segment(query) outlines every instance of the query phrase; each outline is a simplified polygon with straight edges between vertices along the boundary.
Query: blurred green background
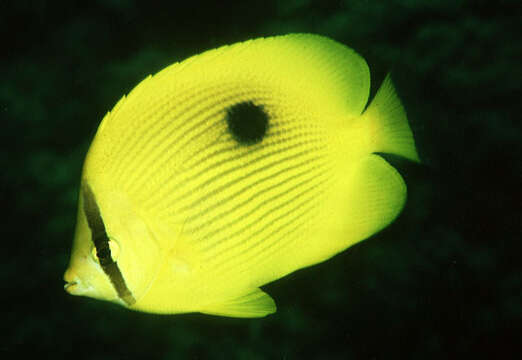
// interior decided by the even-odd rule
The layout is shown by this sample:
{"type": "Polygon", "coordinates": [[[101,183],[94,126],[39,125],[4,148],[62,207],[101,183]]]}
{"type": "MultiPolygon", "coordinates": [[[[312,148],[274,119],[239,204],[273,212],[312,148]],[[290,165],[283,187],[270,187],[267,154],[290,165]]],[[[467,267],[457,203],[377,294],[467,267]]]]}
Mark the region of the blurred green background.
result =
{"type": "Polygon", "coordinates": [[[2,231],[3,249],[1,279],[2,311],[0,357],[8,359],[27,353],[47,358],[104,359],[391,359],[516,358],[522,334],[522,248],[521,241],[522,203],[521,60],[520,1],[408,0],[365,0],[211,1],[163,2],[122,0],[96,1],[0,1],[0,58],[1,170],[2,231]],[[392,226],[325,263],[299,271],[264,288],[278,303],[278,313],[262,319],[232,319],[194,314],[160,316],[133,312],[109,303],[70,296],[63,291],[62,275],[67,265],[75,222],[77,194],[83,157],[103,115],[144,77],[186,57],[223,44],[287,32],[311,32],[327,35],[354,48],[368,60],[372,74],[372,94],[390,69],[409,116],[424,164],[417,165],[391,158],[408,182],[409,198],[405,210],[392,226]]]}

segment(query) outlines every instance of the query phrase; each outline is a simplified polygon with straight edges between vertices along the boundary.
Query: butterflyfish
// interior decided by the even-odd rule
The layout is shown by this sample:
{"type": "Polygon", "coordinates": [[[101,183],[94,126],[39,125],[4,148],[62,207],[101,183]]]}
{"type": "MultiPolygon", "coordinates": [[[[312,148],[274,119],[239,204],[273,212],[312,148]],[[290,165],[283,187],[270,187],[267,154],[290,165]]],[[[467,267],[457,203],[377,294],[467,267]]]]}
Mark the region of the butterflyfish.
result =
{"type": "Polygon", "coordinates": [[[276,312],[275,301],[259,287],[297,270],[326,260],[384,228],[397,217],[406,200],[406,187],[402,177],[379,153],[390,153],[419,162],[409,121],[388,75],[369,104],[370,76],[367,62],[352,49],[326,37],[310,34],[289,34],[251,40],[207,51],[171,65],[142,81],[103,118],[86,156],[82,172],[76,228],[70,262],[64,276],[67,293],[110,301],[138,311],[166,314],[195,312],[232,317],[260,317],[276,312]]]}

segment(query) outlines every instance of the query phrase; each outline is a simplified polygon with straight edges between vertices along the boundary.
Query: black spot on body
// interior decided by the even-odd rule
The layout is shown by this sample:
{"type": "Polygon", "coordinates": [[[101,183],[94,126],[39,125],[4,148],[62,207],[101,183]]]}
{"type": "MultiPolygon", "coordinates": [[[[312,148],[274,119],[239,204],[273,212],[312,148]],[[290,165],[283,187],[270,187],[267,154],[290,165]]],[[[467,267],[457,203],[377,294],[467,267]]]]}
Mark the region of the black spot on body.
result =
{"type": "Polygon", "coordinates": [[[267,132],[268,126],[269,118],[262,105],[257,105],[250,101],[249,101],[236,104],[227,109],[227,114],[226,119],[230,133],[241,144],[250,145],[261,142],[267,132]]]}

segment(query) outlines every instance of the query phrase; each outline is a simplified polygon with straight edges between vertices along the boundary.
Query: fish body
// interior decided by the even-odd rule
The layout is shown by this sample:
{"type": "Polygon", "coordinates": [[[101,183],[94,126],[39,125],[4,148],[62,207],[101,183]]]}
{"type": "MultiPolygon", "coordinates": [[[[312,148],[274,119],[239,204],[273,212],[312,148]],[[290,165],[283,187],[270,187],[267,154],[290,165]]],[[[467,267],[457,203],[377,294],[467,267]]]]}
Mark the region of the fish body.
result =
{"type": "Polygon", "coordinates": [[[273,299],[259,288],[296,270],[325,260],[375,233],[393,221],[402,209],[406,195],[406,187],[400,173],[374,152],[393,153],[418,162],[412,134],[405,113],[388,76],[372,101],[367,107],[370,85],[369,69],[363,58],[346,46],[325,37],[309,34],[290,34],[282,36],[256,39],[208,51],[172,65],[142,81],[103,118],[86,157],[81,182],[77,225],[70,263],[64,277],[67,292],[115,302],[134,310],[157,313],[199,312],[234,317],[258,317],[273,313],[276,308],[273,299]]]}

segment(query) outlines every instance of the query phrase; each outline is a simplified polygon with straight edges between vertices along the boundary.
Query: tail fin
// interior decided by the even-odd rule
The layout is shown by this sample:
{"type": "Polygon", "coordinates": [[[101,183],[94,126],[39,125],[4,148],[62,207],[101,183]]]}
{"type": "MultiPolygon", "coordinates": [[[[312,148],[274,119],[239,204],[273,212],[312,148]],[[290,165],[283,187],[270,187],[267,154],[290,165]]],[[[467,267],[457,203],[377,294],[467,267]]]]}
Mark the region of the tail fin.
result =
{"type": "Polygon", "coordinates": [[[368,122],[371,132],[372,151],[394,154],[402,156],[413,161],[420,162],[415,146],[412,132],[409,126],[405,111],[397,95],[389,74],[388,74],[374,98],[367,109],[362,115],[364,122],[368,122]]]}

